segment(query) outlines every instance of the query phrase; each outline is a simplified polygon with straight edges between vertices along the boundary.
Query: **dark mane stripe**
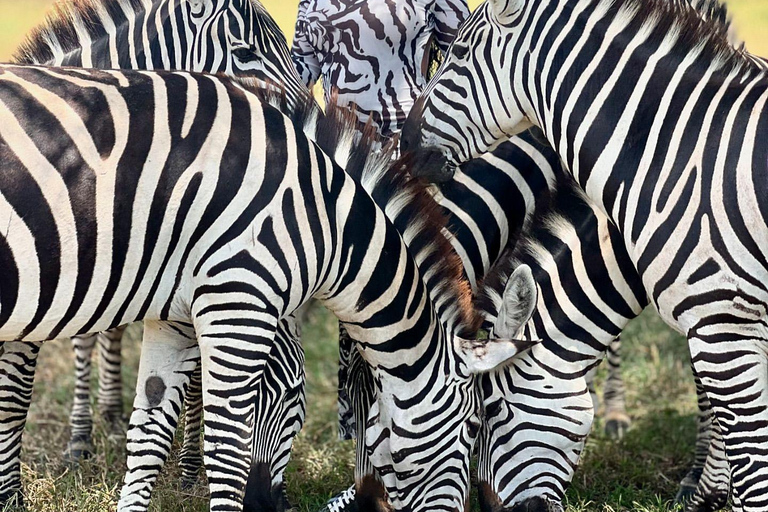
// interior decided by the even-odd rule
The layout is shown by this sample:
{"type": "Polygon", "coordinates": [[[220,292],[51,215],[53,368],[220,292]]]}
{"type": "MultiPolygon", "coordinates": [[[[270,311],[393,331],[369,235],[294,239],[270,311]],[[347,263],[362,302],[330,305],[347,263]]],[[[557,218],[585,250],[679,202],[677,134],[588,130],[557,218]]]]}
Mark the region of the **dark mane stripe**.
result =
{"type": "Polygon", "coordinates": [[[55,43],[65,54],[82,48],[78,36],[78,31],[83,31],[93,39],[105,37],[107,32],[100,12],[106,12],[110,19],[120,19],[124,17],[123,5],[137,12],[143,12],[145,8],[144,2],[140,0],[67,0],[55,4],[52,10],[41,25],[33,29],[29,35],[16,51],[13,57],[13,62],[21,64],[44,64],[49,62],[55,57],[51,49],[51,43],[55,43]]]}

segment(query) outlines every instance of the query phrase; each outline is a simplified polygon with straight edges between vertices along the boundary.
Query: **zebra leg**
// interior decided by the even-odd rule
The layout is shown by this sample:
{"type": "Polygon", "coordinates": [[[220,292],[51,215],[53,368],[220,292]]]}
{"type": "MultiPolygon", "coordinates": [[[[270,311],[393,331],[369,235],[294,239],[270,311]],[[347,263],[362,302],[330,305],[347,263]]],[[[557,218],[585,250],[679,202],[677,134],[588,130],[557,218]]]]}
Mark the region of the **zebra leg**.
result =
{"type": "Polygon", "coordinates": [[[275,340],[278,320],[270,312],[238,311],[234,314],[219,310],[196,320],[202,363],[204,431],[204,463],[209,482],[211,511],[233,511],[242,510],[245,491],[251,467],[255,416],[256,395],[262,381],[266,362],[275,340]],[[214,314],[216,319],[209,321],[207,317],[214,314]]]}
{"type": "Polygon", "coordinates": [[[147,511],[153,486],[170,450],[179,418],[182,402],[191,378],[198,364],[200,352],[190,325],[156,321],[145,321],[141,356],[134,405],[127,434],[127,470],[118,506],[119,511],[147,511]]]}
{"type": "Polygon", "coordinates": [[[352,341],[342,323],[339,321],[339,358],[338,381],[338,398],[339,440],[350,440],[355,438],[356,434],[355,416],[348,392],[350,359],[352,356],[352,352],[356,350],[352,341]]]}
{"type": "Polygon", "coordinates": [[[42,342],[5,342],[0,345],[0,401],[2,405],[0,409],[0,509],[7,505],[23,505],[20,456],[22,443],[22,436],[31,400],[37,359],[42,342]]]}
{"type": "Polygon", "coordinates": [[[199,361],[191,377],[185,400],[184,435],[179,464],[181,471],[181,489],[190,489],[197,483],[202,463],[201,440],[202,412],[202,393],[201,366],[199,361]]]}
{"type": "Polygon", "coordinates": [[[244,499],[244,512],[270,511],[281,512],[291,509],[285,490],[284,472],[289,460],[293,441],[303,425],[306,412],[304,352],[300,342],[299,325],[293,317],[286,317],[280,321],[276,334],[276,340],[270,353],[256,397],[256,411],[251,466],[244,499]]]}
{"type": "MultiPolygon", "coordinates": [[[[365,510],[377,511],[386,509],[386,492],[377,477],[364,446],[366,420],[375,396],[375,388],[371,371],[359,353],[344,327],[340,323],[340,364],[346,364],[345,377],[343,381],[344,394],[347,398],[349,407],[348,414],[339,417],[347,423],[341,427],[352,428],[357,441],[356,448],[355,484],[329,500],[321,512],[335,512],[365,510]]],[[[342,382],[340,377],[340,391],[342,388],[342,382]]]]}
{"type": "Polygon", "coordinates": [[[595,416],[599,415],[600,409],[600,401],[596,389],[594,381],[597,371],[597,366],[595,366],[586,373],[585,378],[590,397],[592,401],[595,416]]]}
{"type": "Polygon", "coordinates": [[[98,407],[99,413],[108,423],[111,436],[124,436],[121,366],[121,342],[126,325],[98,333],[97,337],[99,349],[99,369],[98,407]]]}
{"type": "Polygon", "coordinates": [[[621,343],[619,336],[609,346],[607,352],[608,371],[609,371],[603,394],[604,409],[605,432],[610,438],[618,440],[623,438],[631,423],[631,421],[626,411],[626,399],[625,388],[621,370],[621,357],[620,353],[621,343]]]}
{"type": "Polygon", "coordinates": [[[73,337],[72,342],[75,355],[75,387],[73,401],[70,416],[70,424],[71,430],[70,439],[63,454],[65,462],[75,465],[79,460],[89,457],[93,452],[92,439],[93,420],[90,399],[90,379],[92,363],[92,352],[97,340],[97,333],[73,337]]]}
{"type": "Polygon", "coordinates": [[[697,436],[695,450],[695,459],[692,467],[681,482],[679,490],[674,502],[683,505],[691,512],[701,512],[719,510],[725,506],[730,492],[730,470],[725,456],[723,440],[719,429],[714,421],[711,405],[694,367],[693,372],[696,385],[699,412],[697,416],[697,436]]]}
{"type": "Polygon", "coordinates": [[[763,325],[750,325],[745,323],[743,318],[727,314],[716,316],[717,324],[701,320],[688,336],[693,363],[713,410],[714,422],[723,434],[726,457],[730,467],[735,510],[750,512],[764,511],[768,505],[768,496],[765,489],[768,484],[768,445],[765,441],[768,437],[768,395],[766,391],[768,373],[765,340],[757,338],[764,329],[763,325]]]}

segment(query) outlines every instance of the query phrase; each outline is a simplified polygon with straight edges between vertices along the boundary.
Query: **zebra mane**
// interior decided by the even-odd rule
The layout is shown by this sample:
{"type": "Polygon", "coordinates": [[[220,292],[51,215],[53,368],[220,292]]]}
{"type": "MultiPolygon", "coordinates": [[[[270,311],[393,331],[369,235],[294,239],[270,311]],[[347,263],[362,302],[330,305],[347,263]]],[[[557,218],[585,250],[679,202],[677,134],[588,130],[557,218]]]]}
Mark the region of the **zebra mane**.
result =
{"type": "Polygon", "coordinates": [[[336,104],[334,96],[326,106],[325,114],[318,116],[317,102],[309,89],[297,108],[289,111],[281,87],[276,84],[265,85],[263,81],[246,78],[234,78],[233,80],[265,103],[279,109],[292,120],[297,129],[301,129],[316,145],[366,191],[397,229],[419,268],[441,322],[456,329],[462,335],[474,334],[483,319],[473,311],[471,286],[465,275],[461,260],[446,237],[444,229],[447,222],[438,203],[431,196],[428,183],[410,176],[413,162],[409,155],[393,163],[398,141],[381,138],[371,121],[361,127],[354,110],[336,104]]]}
{"type": "Polygon", "coordinates": [[[474,312],[471,287],[464,273],[462,261],[445,235],[446,218],[423,180],[413,178],[411,172],[414,162],[410,155],[393,162],[397,144],[396,140],[387,141],[380,136],[371,122],[367,123],[360,132],[358,119],[354,111],[331,102],[326,107],[325,116],[318,121],[316,141],[319,147],[332,158],[358,183],[364,188],[398,230],[419,268],[441,322],[463,335],[473,334],[478,329],[482,319],[474,312]]]}
{"type": "Polygon", "coordinates": [[[85,32],[92,40],[102,38],[108,35],[104,20],[124,17],[124,8],[142,13],[145,9],[145,0],[67,0],[56,3],[42,24],[33,29],[14,54],[13,62],[23,64],[42,64],[52,61],[54,57],[52,47],[65,54],[81,48],[79,33],[85,32]]]}
{"type": "Polygon", "coordinates": [[[717,0],[597,0],[597,5],[607,11],[617,11],[616,17],[625,17],[632,25],[647,31],[650,39],[673,41],[685,48],[699,51],[699,62],[716,63],[722,73],[740,72],[749,69],[754,63],[742,45],[738,48],[733,44],[730,20],[727,8],[717,0]]]}

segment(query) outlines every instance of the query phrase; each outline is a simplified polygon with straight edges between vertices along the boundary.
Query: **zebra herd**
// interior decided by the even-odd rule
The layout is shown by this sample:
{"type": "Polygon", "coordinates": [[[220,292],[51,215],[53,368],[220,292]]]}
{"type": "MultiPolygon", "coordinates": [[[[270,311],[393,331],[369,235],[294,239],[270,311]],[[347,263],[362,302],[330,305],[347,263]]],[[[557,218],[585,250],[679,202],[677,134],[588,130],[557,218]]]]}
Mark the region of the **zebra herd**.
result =
{"type": "MultiPolygon", "coordinates": [[[[295,311],[313,297],[339,317],[351,348],[345,388],[357,444],[355,485],[328,504],[327,509],[462,510],[469,498],[471,456],[476,453],[478,487],[482,510],[560,510],[591,426],[594,410],[588,379],[629,321],[651,302],[666,322],[688,336],[701,411],[696,462],[680,490],[689,510],[717,510],[732,496],[735,510],[766,510],[768,417],[765,366],[768,237],[764,221],[768,206],[759,191],[768,160],[760,142],[766,93],[765,62],[732,44],[725,8],[714,0],[487,0],[461,28],[435,78],[411,111],[396,149],[367,125],[360,133],[356,113],[329,104],[322,113],[294,68],[283,34],[257,0],[91,0],[67,4],[19,50],[15,64],[0,65],[0,217],[6,228],[0,238],[0,402],[0,502],[21,501],[20,448],[41,340],[74,336],[78,378],[67,457],[76,460],[92,451],[89,387],[91,350],[99,343],[100,405],[110,420],[120,421],[120,325],[143,319],[144,331],[136,397],[127,433],[127,470],[118,510],[147,511],[153,486],[166,460],[183,406],[187,409],[181,462],[184,484],[194,483],[204,459],[213,510],[286,510],[283,473],[305,414],[303,351],[295,311]],[[419,176],[441,183],[438,193],[425,187],[419,176]]],[[[617,432],[629,421],[619,400],[613,419],[617,432]]]]}

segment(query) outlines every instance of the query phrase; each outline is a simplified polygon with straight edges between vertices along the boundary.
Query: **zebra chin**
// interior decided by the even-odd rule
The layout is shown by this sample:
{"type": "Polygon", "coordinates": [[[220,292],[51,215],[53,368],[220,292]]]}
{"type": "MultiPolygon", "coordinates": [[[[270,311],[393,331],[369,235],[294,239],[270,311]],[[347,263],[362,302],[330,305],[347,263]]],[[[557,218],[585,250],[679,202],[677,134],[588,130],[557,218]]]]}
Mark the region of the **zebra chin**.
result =
{"type": "Polygon", "coordinates": [[[490,484],[486,482],[478,482],[478,498],[481,512],[563,512],[564,508],[561,504],[544,497],[536,496],[526,498],[519,502],[512,505],[504,505],[501,499],[490,484]]]}

